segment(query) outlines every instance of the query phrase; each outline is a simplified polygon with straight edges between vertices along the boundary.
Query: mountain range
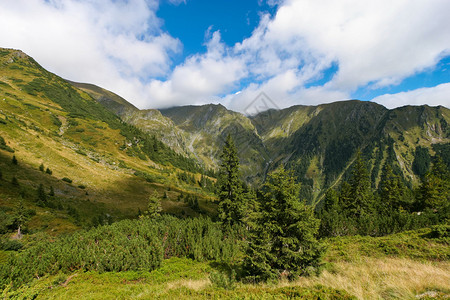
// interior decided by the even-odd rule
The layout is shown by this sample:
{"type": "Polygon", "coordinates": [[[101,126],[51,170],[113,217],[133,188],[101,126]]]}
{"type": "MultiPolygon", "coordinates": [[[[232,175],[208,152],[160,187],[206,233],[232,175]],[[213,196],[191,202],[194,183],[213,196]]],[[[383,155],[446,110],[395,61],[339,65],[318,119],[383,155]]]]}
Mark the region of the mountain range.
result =
{"type": "MultiPolygon", "coordinates": [[[[219,155],[228,133],[234,138],[240,160],[242,176],[249,185],[257,187],[263,182],[267,174],[281,165],[293,170],[302,185],[302,197],[314,204],[318,203],[328,188],[337,186],[348,177],[355,155],[359,149],[368,164],[373,187],[377,187],[383,166],[388,160],[396,166],[396,171],[410,187],[417,187],[420,175],[413,166],[419,149],[426,149],[430,157],[438,153],[449,164],[450,140],[450,111],[447,107],[407,106],[391,110],[372,102],[353,100],[313,106],[300,105],[278,110],[271,109],[252,115],[234,112],[219,104],[140,110],[123,98],[96,85],[67,81],[47,71],[32,58],[18,50],[0,49],[0,135],[5,142],[0,154],[0,166],[5,180],[16,176],[23,186],[35,189],[39,183],[54,187],[56,194],[77,206],[81,213],[89,213],[94,206],[100,213],[131,216],[137,213],[137,209],[144,209],[149,192],[156,189],[160,195],[166,195],[168,200],[162,203],[164,210],[177,214],[197,214],[188,204],[176,201],[183,195],[192,194],[199,198],[200,211],[214,211],[214,195],[199,182],[204,177],[214,182],[213,174],[220,162],[219,155]],[[41,175],[38,170],[40,163],[53,169],[53,175],[41,175]],[[16,171],[9,163],[12,154],[6,147],[12,150],[20,162],[16,171]],[[180,179],[183,172],[194,179],[189,182],[180,179]],[[70,184],[61,178],[70,178],[70,184]]],[[[16,197],[19,192],[7,186],[2,191],[3,199],[16,197]]]]}
{"type": "MultiPolygon", "coordinates": [[[[347,178],[357,151],[361,150],[368,165],[375,189],[380,179],[382,168],[387,159],[391,159],[396,167],[398,172],[412,188],[418,185],[420,176],[414,170],[413,166],[416,155],[416,148],[427,148],[430,155],[441,154],[448,163],[448,154],[450,147],[450,133],[448,125],[450,121],[450,110],[442,106],[435,107],[425,106],[406,106],[394,109],[388,109],[374,102],[353,100],[313,106],[305,106],[299,105],[277,110],[272,109],[249,116],[229,110],[221,105],[184,106],[158,110],[139,110],[117,96],[112,97],[109,91],[96,95],[98,101],[125,121],[136,126],[144,131],[155,135],[178,152],[195,159],[207,168],[216,168],[220,162],[219,157],[224,140],[228,134],[232,136],[238,149],[243,175],[247,182],[257,186],[263,182],[267,173],[283,164],[293,170],[303,184],[303,195],[311,202],[316,203],[329,187],[338,185],[343,178],[347,178]]],[[[72,83],[95,97],[96,86],[72,83]]]]}

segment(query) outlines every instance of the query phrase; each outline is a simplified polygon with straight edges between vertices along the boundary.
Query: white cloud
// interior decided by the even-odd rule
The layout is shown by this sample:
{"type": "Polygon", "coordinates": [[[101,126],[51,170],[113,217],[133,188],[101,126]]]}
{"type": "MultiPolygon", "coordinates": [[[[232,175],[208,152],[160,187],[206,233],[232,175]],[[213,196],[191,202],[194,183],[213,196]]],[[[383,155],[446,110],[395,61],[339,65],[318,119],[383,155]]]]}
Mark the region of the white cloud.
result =
{"type": "Polygon", "coordinates": [[[381,86],[397,83],[406,77],[434,65],[445,53],[450,54],[450,19],[447,14],[450,9],[450,2],[445,0],[415,1],[400,0],[396,1],[386,0],[369,1],[353,0],[336,1],[332,0],[314,1],[303,1],[287,0],[279,9],[273,20],[264,20],[253,36],[239,45],[240,49],[259,54],[256,63],[272,64],[270,69],[274,70],[286,68],[320,65],[322,70],[336,60],[340,69],[331,83],[337,88],[351,90],[368,83],[381,86]]]}
{"type": "Polygon", "coordinates": [[[426,104],[432,106],[437,106],[441,105],[450,108],[450,83],[445,83],[434,87],[426,88],[420,88],[415,90],[393,94],[386,94],[376,97],[372,101],[376,102],[390,109],[407,105],[422,105],[426,104]]]}
{"type": "Polygon", "coordinates": [[[143,87],[150,77],[166,75],[170,70],[170,54],[181,50],[181,42],[160,30],[160,21],[154,13],[158,6],[158,1],[133,0],[127,1],[101,0],[96,1],[58,0],[47,1],[41,0],[0,0],[0,36],[0,43],[2,47],[18,48],[31,55],[46,68],[68,79],[97,84],[120,94],[138,106],[145,107],[148,101],[145,96],[143,87]]]}
{"type": "Polygon", "coordinates": [[[207,52],[204,54],[198,54],[188,58],[185,63],[176,67],[167,81],[154,80],[149,84],[148,92],[152,97],[152,105],[159,107],[166,107],[176,105],[212,103],[218,100],[217,95],[228,92],[233,88],[238,81],[246,75],[245,66],[239,57],[231,57],[227,55],[225,47],[220,39],[220,33],[216,30],[207,44],[207,52]]]}

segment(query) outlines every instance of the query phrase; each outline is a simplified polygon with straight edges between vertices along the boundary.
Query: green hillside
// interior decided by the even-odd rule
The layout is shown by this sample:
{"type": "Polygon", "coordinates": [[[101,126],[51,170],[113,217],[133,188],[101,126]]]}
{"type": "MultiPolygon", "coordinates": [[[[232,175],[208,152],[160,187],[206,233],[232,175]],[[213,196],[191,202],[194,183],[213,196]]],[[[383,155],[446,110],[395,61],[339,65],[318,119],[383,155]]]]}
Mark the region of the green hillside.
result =
{"type": "Polygon", "coordinates": [[[22,52],[3,48],[0,52],[0,133],[4,145],[0,151],[0,165],[2,173],[0,188],[0,201],[9,215],[19,199],[23,198],[26,207],[36,210],[36,214],[30,222],[30,227],[46,227],[50,230],[69,230],[95,222],[106,222],[127,217],[136,217],[138,212],[146,209],[149,193],[154,189],[162,196],[167,195],[163,204],[165,211],[177,214],[198,215],[187,202],[179,200],[190,195],[199,199],[200,209],[211,213],[211,193],[203,190],[196,182],[188,183],[179,179],[179,174],[187,172],[193,178],[199,178],[201,169],[197,162],[177,153],[156,138],[125,122],[96,101],[88,94],[55,75],[46,71],[31,58],[22,52]],[[47,195],[53,188],[54,196],[49,196],[49,204],[44,207],[36,207],[37,189],[41,183],[47,195]],[[12,164],[13,154],[18,161],[17,165],[12,164]],[[11,184],[13,177],[17,179],[18,185],[11,184]],[[45,167],[43,173],[39,169],[41,164],[45,167]]]}

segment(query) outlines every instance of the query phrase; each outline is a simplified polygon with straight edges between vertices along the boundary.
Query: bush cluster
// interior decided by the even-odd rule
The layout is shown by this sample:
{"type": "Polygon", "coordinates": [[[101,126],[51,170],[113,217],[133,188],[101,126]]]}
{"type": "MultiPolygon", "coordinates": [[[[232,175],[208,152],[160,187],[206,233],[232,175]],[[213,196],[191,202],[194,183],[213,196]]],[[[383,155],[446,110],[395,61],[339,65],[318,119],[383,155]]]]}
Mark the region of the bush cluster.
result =
{"type": "Polygon", "coordinates": [[[223,231],[219,225],[206,218],[202,218],[182,220],[169,216],[165,216],[155,219],[126,220],[109,225],[97,227],[87,231],[81,231],[69,236],[60,238],[52,242],[44,240],[9,257],[8,261],[0,266],[0,289],[11,283],[16,287],[48,274],[67,273],[77,270],[104,272],[115,271],[146,270],[150,271],[160,267],[162,260],[172,257],[186,257],[200,261],[206,260],[231,261],[237,256],[239,247],[237,231],[233,230],[223,231]]]}

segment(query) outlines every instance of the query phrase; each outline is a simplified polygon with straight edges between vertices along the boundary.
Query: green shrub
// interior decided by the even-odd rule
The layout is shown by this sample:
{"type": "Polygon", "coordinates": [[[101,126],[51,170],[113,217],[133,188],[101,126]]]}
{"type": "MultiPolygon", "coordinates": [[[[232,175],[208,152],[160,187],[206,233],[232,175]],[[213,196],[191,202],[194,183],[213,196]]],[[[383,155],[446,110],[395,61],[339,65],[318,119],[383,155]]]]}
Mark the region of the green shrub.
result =
{"type": "Polygon", "coordinates": [[[1,246],[1,250],[8,251],[17,251],[21,249],[23,247],[22,243],[16,240],[8,240],[0,244],[1,246]]]}
{"type": "Polygon", "coordinates": [[[68,183],[72,183],[72,180],[70,178],[64,177],[63,176],[62,181],[64,181],[68,183]]]}
{"type": "Polygon", "coordinates": [[[449,238],[450,236],[450,225],[446,224],[440,224],[442,225],[437,225],[432,227],[430,233],[424,236],[426,237],[434,239],[442,239],[449,238]]]}
{"type": "Polygon", "coordinates": [[[221,288],[229,290],[234,289],[236,286],[236,272],[232,269],[230,274],[223,272],[215,271],[210,274],[209,278],[214,287],[219,288],[221,288]]]}
{"type": "Polygon", "coordinates": [[[14,256],[10,256],[5,264],[0,265],[0,290],[12,281],[15,288],[29,282],[34,278],[40,277],[51,274],[68,273],[78,270],[104,272],[114,272],[138,270],[150,271],[160,267],[163,258],[180,257],[185,257],[200,261],[210,260],[227,261],[234,261],[239,254],[240,245],[238,240],[242,238],[237,230],[222,231],[220,225],[206,218],[181,220],[167,215],[156,219],[126,220],[109,225],[100,226],[87,231],[81,231],[71,235],[57,239],[53,242],[44,239],[25,249],[14,256]]]}

